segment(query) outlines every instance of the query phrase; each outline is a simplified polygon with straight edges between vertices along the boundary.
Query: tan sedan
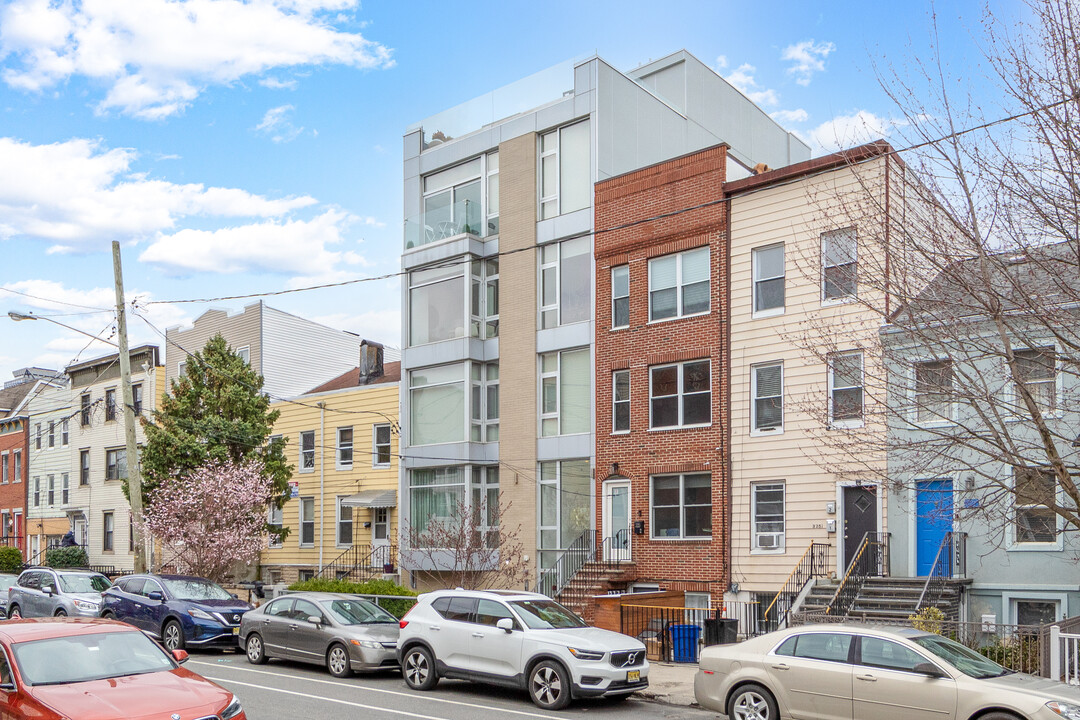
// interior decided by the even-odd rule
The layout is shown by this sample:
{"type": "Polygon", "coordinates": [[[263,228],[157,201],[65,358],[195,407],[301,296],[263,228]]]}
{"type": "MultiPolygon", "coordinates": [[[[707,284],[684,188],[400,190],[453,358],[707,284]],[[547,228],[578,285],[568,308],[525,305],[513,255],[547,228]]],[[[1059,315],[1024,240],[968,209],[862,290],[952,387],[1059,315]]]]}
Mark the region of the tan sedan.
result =
{"type": "Polygon", "coordinates": [[[928,720],[1080,720],[1080,688],[1043,678],[1011,672],[970,649],[941,636],[911,629],[834,625],[810,625],[775,632],[734,645],[707,647],[702,652],[694,690],[699,705],[728,715],[731,720],[928,720]]]}

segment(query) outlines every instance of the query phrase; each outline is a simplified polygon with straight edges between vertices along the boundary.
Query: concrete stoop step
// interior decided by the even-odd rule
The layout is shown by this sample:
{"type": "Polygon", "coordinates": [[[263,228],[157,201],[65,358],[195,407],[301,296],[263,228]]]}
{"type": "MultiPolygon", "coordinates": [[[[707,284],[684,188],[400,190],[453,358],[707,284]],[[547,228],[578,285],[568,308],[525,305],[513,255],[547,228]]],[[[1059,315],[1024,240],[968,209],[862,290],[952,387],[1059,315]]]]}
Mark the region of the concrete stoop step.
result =
{"type": "MultiPolygon", "coordinates": [[[[848,612],[846,617],[877,621],[905,621],[914,613],[926,583],[926,577],[879,577],[866,580],[848,612]]],[[[835,580],[818,580],[796,610],[800,613],[815,613],[824,612],[841,584],[835,580]]],[[[935,604],[950,618],[958,615],[961,593],[960,586],[966,581],[951,581],[935,604]]]]}

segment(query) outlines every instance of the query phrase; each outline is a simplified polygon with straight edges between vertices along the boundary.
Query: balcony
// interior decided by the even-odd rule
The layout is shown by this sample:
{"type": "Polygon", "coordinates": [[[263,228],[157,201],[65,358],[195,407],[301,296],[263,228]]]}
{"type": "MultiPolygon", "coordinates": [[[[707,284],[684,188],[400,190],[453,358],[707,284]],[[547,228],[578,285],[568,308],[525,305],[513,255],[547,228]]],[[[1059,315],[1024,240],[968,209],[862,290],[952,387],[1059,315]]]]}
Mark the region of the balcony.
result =
{"type": "Polygon", "coordinates": [[[481,203],[477,200],[464,199],[438,207],[429,206],[425,213],[405,219],[405,247],[406,251],[465,235],[469,235],[479,239],[499,234],[499,216],[489,217],[485,223],[482,217],[481,203]]]}

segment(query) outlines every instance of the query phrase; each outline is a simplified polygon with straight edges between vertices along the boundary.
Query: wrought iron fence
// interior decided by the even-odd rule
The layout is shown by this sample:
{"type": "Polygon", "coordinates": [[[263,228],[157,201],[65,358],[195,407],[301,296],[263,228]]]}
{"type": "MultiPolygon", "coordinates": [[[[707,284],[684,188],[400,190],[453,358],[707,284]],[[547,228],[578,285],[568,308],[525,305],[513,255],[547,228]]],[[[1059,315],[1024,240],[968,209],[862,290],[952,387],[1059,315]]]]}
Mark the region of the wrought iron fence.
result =
{"type": "Polygon", "coordinates": [[[645,644],[648,660],[682,663],[697,663],[701,646],[735,642],[744,637],[755,634],[756,603],[730,601],[707,608],[658,606],[623,604],[620,610],[620,632],[638,639],[645,644]]]}
{"type": "Polygon", "coordinates": [[[541,570],[538,575],[536,591],[556,598],[576,578],[581,578],[586,585],[600,580],[609,572],[632,558],[622,556],[622,551],[627,547],[630,530],[626,527],[607,537],[600,538],[600,530],[586,530],[565,550],[560,552],[551,566],[541,570]]]}
{"type": "Polygon", "coordinates": [[[832,569],[832,546],[827,543],[811,542],[782,587],[766,608],[758,623],[764,633],[785,626],[794,603],[811,578],[827,577],[832,569]]]}

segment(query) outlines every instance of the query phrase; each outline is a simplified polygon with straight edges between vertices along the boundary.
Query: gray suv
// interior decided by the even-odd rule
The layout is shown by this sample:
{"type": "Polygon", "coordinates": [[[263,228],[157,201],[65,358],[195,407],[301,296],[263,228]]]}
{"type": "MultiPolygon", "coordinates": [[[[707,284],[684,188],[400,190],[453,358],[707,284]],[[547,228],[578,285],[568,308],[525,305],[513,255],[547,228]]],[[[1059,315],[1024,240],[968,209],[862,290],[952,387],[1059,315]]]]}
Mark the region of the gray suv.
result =
{"type": "Polygon", "coordinates": [[[110,587],[111,583],[104,575],[86,570],[71,570],[44,568],[31,568],[23,572],[16,583],[8,589],[8,615],[11,619],[22,617],[71,616],[99,617],[102,606],[101,593],[110,587]]]}

